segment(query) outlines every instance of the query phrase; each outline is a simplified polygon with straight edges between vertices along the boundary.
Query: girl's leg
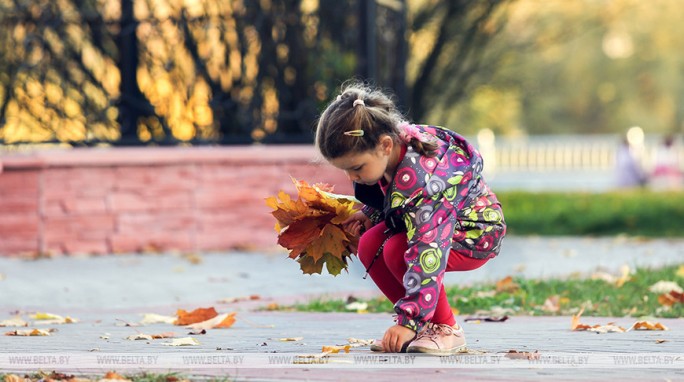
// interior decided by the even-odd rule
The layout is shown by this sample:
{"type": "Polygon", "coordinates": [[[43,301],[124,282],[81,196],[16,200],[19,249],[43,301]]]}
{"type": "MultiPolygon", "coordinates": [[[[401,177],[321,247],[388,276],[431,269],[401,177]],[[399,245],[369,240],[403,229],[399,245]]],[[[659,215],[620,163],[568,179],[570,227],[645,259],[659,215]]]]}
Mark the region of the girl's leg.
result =
{"type": "MultiPolygon", "coordinates": [[[[365,268],[369,270],[369,275],[385,296],[394,303],[405,295],[405,290],[402,282],[403,272],[401,278],[397,279],[386,263],[386,259],[392,257],[383,255],[390,253],[388,250],[397,239],[396,236],[389,239],[384,248],[383,254],[375,258],[380,247],[388,236],[384,232],[387,228],[383,222],[376,225],[363,234],[360,239],[358,247],[358,256],[365,268]]],[[[400,254],[398,257],[403,263],[403,256],[400,254]]],[[[404,246],[406,246],[404,234],[404,246]]]]}
{"type": "MultiPolygon", "coordinates": [[[[446,272],[457,271],[468,271],[476,269],[487,263],[488,259],[477,259],[466,256],[452,249],[450,252],[446,272]]],[[[443,283],[440,287],[438,302],[433,316],[430,322],[437,324],[446,324],[452,327],[456,322],[448,300],[448,297],[445,292],[443,283]]]]}

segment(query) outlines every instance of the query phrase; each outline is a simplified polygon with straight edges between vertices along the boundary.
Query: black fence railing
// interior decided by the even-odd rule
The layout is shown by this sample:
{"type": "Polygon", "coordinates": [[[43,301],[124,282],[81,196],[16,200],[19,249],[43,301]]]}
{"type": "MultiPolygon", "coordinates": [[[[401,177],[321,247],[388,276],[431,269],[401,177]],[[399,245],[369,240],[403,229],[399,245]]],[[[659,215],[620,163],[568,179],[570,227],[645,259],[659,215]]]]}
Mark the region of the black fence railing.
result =
{"type": "Polygon", "coordinates": [[[138,145],[289,143],[312,143],[314,122],[321,109],[344,79],[356,76],[394,90],[400,103],[405,102],[406,20],[406,1],[321,1],[317,7],[307,8],[311,1],[275,0],[268,6],[259,1],[229,2],[200,1],[186,8],[181,0],[123,0],[115,6],[94,0],[57,2],[43,1],[0,3],[0,112],[0,143],[7,145],[23,143],[67,143],[78,147],[104,143],[129,146],[138,145]]]}

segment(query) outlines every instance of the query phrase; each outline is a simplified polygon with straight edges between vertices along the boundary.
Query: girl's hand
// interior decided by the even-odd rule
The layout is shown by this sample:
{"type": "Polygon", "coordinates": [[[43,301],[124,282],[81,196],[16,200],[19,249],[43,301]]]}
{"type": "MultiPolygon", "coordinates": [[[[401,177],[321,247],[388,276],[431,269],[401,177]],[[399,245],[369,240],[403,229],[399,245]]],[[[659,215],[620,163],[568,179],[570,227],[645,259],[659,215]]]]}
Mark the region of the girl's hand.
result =
{"type": "MultiPolygon", "coordinates": [[[[359,238],[363,232],[371,227],[372,223],[368,217],[362,212],[358,211],[352,215],[345,221],[342,223],[344,230],[354,237],[359,238]]],[[[354,244],[350,244],[349,249],[351,253],[358,254],[358,247],[354,244]]]]}
{"type": "Polygon", "coordinates": [[[416,336],[416,332],[404,326],[400,325],[395,325],[386,330],[382,342],[385,352],[400,353],[404,345],[413,340],[416,336]]]}
{"type": "Polygon", "coordinates": [[[353,233],[357,236],[361,233],[361,229],[366,230],[370,229],[372,227],[372,223],[366,214],[361,211],[357,211],[344,221],[342,224],[348,232],[353,233]]]}

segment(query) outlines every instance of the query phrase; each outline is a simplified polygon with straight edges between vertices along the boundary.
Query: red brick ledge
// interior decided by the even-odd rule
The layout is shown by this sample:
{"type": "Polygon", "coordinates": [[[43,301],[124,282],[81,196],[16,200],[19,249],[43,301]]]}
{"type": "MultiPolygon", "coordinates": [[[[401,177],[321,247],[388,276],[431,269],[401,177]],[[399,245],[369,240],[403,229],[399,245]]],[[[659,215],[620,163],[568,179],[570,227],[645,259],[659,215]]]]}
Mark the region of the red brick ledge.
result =
{"type": "Polygon", "coordinates": [[[252,146],[192,147],[163,147],[153,148],[149,147],[123,148],[89,148],[55,149],[0,155],[0,172],[5,171],[68,167],[100,167],[123,166],[154,166],[195,163],[254,164],[268,164],[287,163],[320,165],[325,162],[313,145],[296,145],[278,146],[254,145],[252,146]]]}

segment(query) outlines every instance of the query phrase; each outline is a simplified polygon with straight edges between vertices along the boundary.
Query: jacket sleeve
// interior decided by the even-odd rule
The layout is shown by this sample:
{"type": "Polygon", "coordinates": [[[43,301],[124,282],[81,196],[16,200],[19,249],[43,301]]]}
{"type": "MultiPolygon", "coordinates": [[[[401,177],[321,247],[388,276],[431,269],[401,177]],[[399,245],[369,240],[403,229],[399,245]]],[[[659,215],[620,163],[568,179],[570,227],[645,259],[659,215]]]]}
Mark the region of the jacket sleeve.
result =
{"type": "Polygon", "coordinates": [[[430,198],[424,198],[417,202],[410,210],[405,212],[404,219],[407,229],[408,248],[404,255],[407,266],[407,270],[404,276],[403,283],[407,294],[395,304],[394,308],[397,314],[397,324],[419,331],[433,316],[436,308],[447,262],[456,221],[454,206],[441,194],[437,194],[430,198]]]}
{"type": "Polygon", "coordinates": [[[362,212],[370,219],[373,226],[379,223],[382,219],[382,215],[381,211],[379,211],[367,205],[363,205],[361,209],[362,212]]]}

